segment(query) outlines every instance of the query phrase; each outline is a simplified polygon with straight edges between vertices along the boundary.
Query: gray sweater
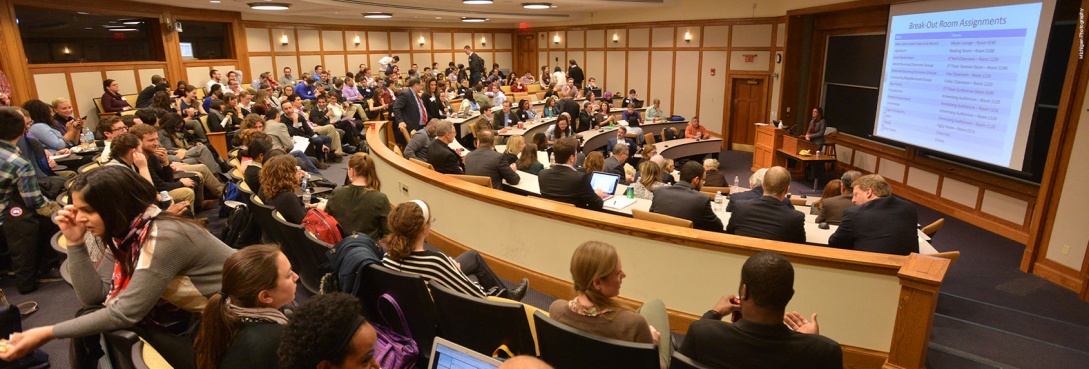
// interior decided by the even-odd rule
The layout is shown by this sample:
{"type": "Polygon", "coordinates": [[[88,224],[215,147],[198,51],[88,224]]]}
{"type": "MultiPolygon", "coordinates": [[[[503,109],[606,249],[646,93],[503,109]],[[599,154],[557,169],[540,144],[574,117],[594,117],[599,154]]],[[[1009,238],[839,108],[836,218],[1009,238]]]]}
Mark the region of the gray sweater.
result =
{"type": "Polygon", "coordinates": [[[72,338],[130,327],[142,320],[161,298],[180,308],[193,312],[202,312],[208,297],[220,290],[223,263],[234,251],[204,229],[194,225],[173,220],[155,220],[150,230],[128,287],[112,301],[106,302],[111,282],[110,277],[113,267],[108,261],[96,266],[89,256],[85,243],[68,245],[68,266],[77,298],[82,305],[106,304],[106,308],[54,325],[54,335],[58,338],[72,338]]]}

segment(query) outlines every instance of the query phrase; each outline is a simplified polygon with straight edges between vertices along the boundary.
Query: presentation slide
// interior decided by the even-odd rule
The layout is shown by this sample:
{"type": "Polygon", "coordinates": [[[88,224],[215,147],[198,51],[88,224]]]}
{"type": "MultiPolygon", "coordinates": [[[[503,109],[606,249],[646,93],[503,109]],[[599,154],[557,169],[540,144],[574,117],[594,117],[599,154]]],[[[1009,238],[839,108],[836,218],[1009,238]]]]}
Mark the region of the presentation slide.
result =
{"type": "MultiPolygon", "coordinates": [[[[892,7],[878,109],[873,135],[1017,170],[1022,168],[1051,14],[1046,14],[1047,24],[1041,19],[1046,5],[1040,2],[953,10],[944,10],[899,14],[912,9],[892,7]]],[[[929,4],[929,8],[944,5],[964,8],[963,2],[943,1],[929,4]]]]}

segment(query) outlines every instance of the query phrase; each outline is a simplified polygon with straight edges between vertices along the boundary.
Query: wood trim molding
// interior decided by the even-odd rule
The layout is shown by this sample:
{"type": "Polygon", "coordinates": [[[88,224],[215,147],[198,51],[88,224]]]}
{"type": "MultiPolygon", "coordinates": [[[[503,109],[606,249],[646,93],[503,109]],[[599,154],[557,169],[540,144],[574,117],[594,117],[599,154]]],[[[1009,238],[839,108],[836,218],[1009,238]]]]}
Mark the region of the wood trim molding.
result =
{"type": "Polygon", "coordinates": [[[938,297],[938,291],[950,264],[950,260],[911,253],[899,273],[901,284],[900,301],[893,332],[892,343],[888,358],[883,368],[921,368],[925,366],[925,360],[938,297]]]}
{"type": "Polygon", "coordinates": [[[1063,287],[1079,293],[1079,295],[1083,295],[1087,287],[1089,287],[1089,275],[1046,258],[1041,258],[1035,262],[1032,273],[1063,287]]]}

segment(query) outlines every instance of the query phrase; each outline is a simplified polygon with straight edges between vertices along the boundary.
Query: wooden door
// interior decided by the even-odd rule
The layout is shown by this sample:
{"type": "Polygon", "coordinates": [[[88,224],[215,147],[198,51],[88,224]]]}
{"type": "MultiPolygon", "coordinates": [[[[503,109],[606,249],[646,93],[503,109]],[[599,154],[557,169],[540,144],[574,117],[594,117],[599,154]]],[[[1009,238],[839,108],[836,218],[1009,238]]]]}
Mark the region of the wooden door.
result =
{"type": "Polygon", "coordinates": [[[534,34],[517,35],[517,57],[514,62],[512,73],[520,76],[524,74],[526,70],[536,71],[538,61],[536,48],[537,44],[534,34]]]}
{"type": "Polygon", "coordinates": [[[753,151],[754,147],[756,127],[754,123],[764,121],[765,113],[766,84],[764,79],[756,78],[736,78],[732,80],[730,112],[730,148],[736,150],[753,151]]]}

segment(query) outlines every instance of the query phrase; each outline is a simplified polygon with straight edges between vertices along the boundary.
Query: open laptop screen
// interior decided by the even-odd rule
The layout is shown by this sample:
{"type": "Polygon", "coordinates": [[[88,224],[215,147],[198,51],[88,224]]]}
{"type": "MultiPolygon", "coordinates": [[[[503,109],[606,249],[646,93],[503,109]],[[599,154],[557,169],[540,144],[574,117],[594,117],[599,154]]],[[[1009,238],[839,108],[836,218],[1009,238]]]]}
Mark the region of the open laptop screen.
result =
{"type": "Polygon", "coordinates": [[[591,175],[591,187],[595,190],[600,190],[608,195],[614,195],[618,183],[620,178],[618,175],[612,173],[600,172],[593,172],[591,175]]]}
{"type": "Polygon", "coordinates": [[[501,364],[498,360],[491,358],[456,344],[440,337],[436,337],[433,346],[431,354],[431,362],[428,369],[495,369],[501,364]]]}

